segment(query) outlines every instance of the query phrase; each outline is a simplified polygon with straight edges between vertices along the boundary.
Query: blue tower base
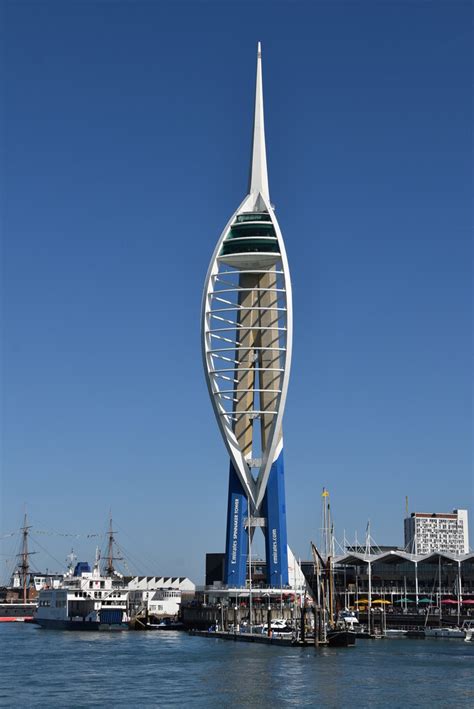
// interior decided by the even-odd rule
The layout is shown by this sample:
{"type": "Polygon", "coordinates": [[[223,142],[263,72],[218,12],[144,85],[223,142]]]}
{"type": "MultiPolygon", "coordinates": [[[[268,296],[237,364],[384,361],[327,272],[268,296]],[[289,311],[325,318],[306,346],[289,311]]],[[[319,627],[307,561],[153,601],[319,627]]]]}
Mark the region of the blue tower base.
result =
{"type": "Polygon", "coordinates": [[[224,581],[227,585],[237,587],[245,586],[246,574],[246,566],[248,550],[248,533],[244,526],[245,519],[248,515],[248,501],[239,478],[231,461],[230,464],[227,521],[225,575],[224,581]]]}
{"type": "MultiPolygon", "coordinates": [[[[262,528],[265,538],[267,584],[272,587],[288,586],[288,568],[287,537],[283,454],[283,450],[277,460],[273,463],[261,509],[261,514],[266,520],[266,527],[262,528]]],[[[248,514],[248,501],[240,480],[231,461],[230,465],[227,522],[225,573],[224,584],[235,587],[245,587],[248,552],[248,532],[244,525],[248,514]]]]}

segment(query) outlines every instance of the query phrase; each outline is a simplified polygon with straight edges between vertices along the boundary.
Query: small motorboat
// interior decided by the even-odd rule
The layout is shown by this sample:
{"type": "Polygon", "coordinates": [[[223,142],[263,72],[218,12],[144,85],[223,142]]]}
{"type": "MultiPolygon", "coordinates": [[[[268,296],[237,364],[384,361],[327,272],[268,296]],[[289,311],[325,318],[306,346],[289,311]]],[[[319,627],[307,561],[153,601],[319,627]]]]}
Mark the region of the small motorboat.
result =
{"type": "Polygon", "coordinates": [[[385,637],[388,638],[405,638],[406,636],[406,630],[402,629],[395,629],[389,628],[391,629],[386,629],[385,633],[385,637]]]}
{"type": "Polygon", "coordinates": [[[164,619],[159,623],[146,623],[146,630],[168,631],[175,630],[185,630],[185,625],[180,621],[169,619],[164,619]]]}
{"type": "Polygon", "coordinates": [[[465,631],[457,627],[442,627],[440,628],[425,628],[425,636],[428,638],[440,638],[447,639],[445,638],[463,639],[465,636],[465,631]]]}
{"type": "MultiPolygon", "coordinates": [[[[290,634],[294,632],[293,628],[286,620],[282,619],[274,619],[271,623],[270,628],[272,632],[272,635],[279,634],[290,634]]],[[[264,624],[261,629],[261,633],[266,634],[268,633],[268,624],[264,624]]]]}

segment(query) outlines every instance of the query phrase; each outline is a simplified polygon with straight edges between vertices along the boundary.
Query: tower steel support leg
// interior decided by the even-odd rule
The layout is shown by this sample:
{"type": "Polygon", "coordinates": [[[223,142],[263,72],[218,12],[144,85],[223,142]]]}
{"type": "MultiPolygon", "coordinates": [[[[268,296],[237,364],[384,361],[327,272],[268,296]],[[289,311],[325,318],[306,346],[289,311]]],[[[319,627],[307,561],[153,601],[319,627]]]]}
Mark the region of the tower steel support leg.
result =
{"type": "Polygon", "coordinates": [[[230,462],[228,503],[226,545],[225,574],[224,582],[229,586],[238,587],[246,587],[246,568],[248,552],[248,533],[244,525],[248,512],[248,503],[246,495],[232,462],[230,462]]]}
{"type": "Polygon", "coordinates": [[[286,515],[284,480],[283,450],[277,460],[273,463],[268,481],[266,493],[263,502],[263,513],[266,518],[265,536],[267,581],[269,586],[274,587],[287,586],[289,582],[288,573],[288,561],[286,515]]]}

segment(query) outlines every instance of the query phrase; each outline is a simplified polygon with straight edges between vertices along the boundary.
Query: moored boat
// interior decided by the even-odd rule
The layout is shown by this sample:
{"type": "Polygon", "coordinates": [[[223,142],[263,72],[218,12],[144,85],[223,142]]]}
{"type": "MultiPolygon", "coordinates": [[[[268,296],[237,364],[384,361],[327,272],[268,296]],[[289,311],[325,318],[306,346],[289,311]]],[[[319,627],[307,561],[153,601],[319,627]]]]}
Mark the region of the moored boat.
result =
{"type": "Polygon", "coordinates": [[[328,630],[326,638],[327,642],[330,647],[349,647],[355,645],[356,637],[356,632],[349,630],[336,629],[332,630],[328,630]]]}
{"type": "Polygon", "coordinates": [[[170,619],[164,619],[158,623],[146,623],[146,630],[169,631],[178,631],[185,630],[185,625],[181,621],[170,619]]]}
{"type": "MultiPolygon", "coordinates": [[[[272,635],[281,634],[294,634],[294,628],[284,619],[273,619],[270,624],[270,628],[272,635]]],[[[262,625],[259,631],[263,634],[268,634],[268,623],[262,625]]]]}
{"type": "Polygon", "coordinates": [[[117,580],[110,576],[101,576],[99,569],[98,557],[92,571],[87,563],[81,562],[77,563],[72,573],[67,574],[58,588],[46,588],[40,591],[37,610],[34,617],[34,622],[44,628],[52,629],[77,630],[81,631],[124,630],[128,629],[127,601],[128,595],[128,590],[117,584],[117,580]]]}
{"type": "Polygon", "coordinates": [[[425,639],[426,635],[424,629],[414,629],[412,630],[407,630],[404,636],[410,639],[425,639]]]}
{"type": "Polygon", "coordinates": [[[20,602],[7,602],[5,603],[0,603],[0,623],[5,622],[23,622],[32,620],[37,606],[36,602],[28,602],[24,603],[20,602]]]}
{"type": "Polygon", "coordinates": [[[445,639],[449,638],[458,639],[463,639],[465,636],[465,631],[457,627],[440,627],[430,628],[426,627],[425,630],[425,638],[441,638],[445,639]]]}

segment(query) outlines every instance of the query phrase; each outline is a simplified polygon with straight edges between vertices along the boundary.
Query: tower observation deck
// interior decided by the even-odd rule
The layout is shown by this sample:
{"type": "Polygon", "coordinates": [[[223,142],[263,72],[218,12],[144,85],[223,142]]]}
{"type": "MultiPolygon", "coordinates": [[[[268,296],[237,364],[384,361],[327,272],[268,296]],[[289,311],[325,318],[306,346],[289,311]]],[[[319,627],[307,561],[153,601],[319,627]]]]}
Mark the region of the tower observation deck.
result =
{"type": "Polygon", "coordinates": [[[292,305],[290,276],[283,239],[269,195],[264,126],[261,51],[259,42],[258,49],[254,123],[249,186],[247,195],[228,222],[218,241],[207,274],[202,301],[202,354],[207,383],[216,418],[230,457],[225,574],[225,584],[236,587],[245,586],[249,542],[258,526],[264,533],[268,586],[288,585],[288,561],[284,477],[282,423],[290,370],[292,338],[292,305]]]}

